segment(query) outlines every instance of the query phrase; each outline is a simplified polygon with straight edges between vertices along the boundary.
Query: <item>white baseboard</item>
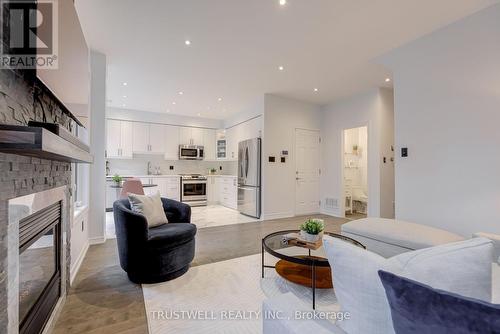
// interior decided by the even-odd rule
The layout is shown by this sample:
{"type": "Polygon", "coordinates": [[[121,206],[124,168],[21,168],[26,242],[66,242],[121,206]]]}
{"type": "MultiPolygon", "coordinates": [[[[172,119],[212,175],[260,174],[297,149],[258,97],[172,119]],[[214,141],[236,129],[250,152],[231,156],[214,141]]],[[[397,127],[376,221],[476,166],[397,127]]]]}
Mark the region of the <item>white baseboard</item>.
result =
{"type": "Polygon", "coordinates": [[[326,215],[339,218],[343,218],[345,217],[340,214],[339,210],[333,210],[321,209],[320,213],[326,215]]]}
{"type": "Polygon", "coordinates": [[[281,213],[276,213],[264,214],[263,216],[263,220],[271,220],[287,218],[294,217],[294,213],[292,212],[285,212],[281,213]]]}
{"type": "Polygon", "coordinates": [[[106,237],[96,237],[92,238],[89,238],[89,245],[93,245],[100,244],[104,243],[106,241],[106,237]]]}
{"type": "Polygon", "coordinates": [[[87,241],[84,246],[78,257],[78,258],[74,264],[70,269],[70,285],[72,285],[75,278],[87,253],[89,246],[89,241],[87,241]]]}

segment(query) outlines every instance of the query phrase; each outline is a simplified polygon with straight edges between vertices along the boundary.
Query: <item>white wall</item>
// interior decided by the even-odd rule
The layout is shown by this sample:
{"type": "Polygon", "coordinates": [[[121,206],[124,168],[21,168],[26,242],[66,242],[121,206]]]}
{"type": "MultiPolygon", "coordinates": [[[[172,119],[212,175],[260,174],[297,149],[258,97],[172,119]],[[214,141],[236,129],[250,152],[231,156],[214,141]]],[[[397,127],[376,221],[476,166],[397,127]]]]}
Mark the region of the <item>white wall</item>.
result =
{"type": "Polygon", "coordinates": [[[216,129],[223,128],[224,124],[221,120],[196,117],[191,117],[161,113],[127,109],[114,108],[108,107],[106,118],[111,118],[131,121],[135,121],[155,123],[174,125],[198,127],[216,129]]]}
{"type": "Polygon", "coordinates": [[[321,115],[319,106],[299,101],[266,94],[265,98],[262,164],[263,204],[264,219],[270,219],[294,216],[295,207],[295,144],[294,140],[296,128],[314,130],[320,130],[321,124],[321,115]],[[279,159],[281,150],[289,150],[289,156],[286,163],[280,163],[279,159]],[[268,156],[274,156],[278,159],[276,163],[268,163],[268,156]]]}
{"type": "Polygon", "coordinates": [[[244,108],[238,113],[224,120],[224,128],[229,128],[236,125],[249,120],[255,118],[264,114],[264,98],[266,97],[262,96],[244,108]]]}
{"type": "Polygon", "coordinates": [[[398,218],[446,229],[468,236],[477,231],[500,233],[500,80],[500,5],[495,5],[401,48],[388,55],[383,61],[394,70],[395,96],[395,135],[397,150],[408,146],[409,158],[401,158],[397,153],[396,164],[396,214],[398,218]]]}
{"type": "Polygon", "coordinates": [[[382,203],[392,202],[394,198],[388,198],[385,192],[382,199],[381,194],[381,171],[390,167],[390,157],[387,155],[387,164],[382,163],[383,156],[382,152],[389,150],[392,143],[388,142],[386,136],[382,137],[381,131],[390,131],[390,117],[393,113],[389,103],[384,100],[392,95],[390,89],[378,88],[342,101],[323,107],[321,124],[322,138],[322,150],[321,201],[322,205],[321,209],[323,213],[338,216],[344,216],[343,189],[343,130],[368,125],[368,216],[378,217],[382,215],[381,207],[382,203]],[[326,207],[327,197],[338,201],[338,207],[326,207]]]}
{"type": "Polygon", "coordinates": [[[92,242],[100,242],[105,240],[105,172],[105,156],[106,134],[105,120],[106,112],[105,106],[106,102],[106,55],[91,50],[90,61],[91,73],[90,122],[90,141],[91,153],[94,158],[94,162],[90,168],[89,232],[89,237],[92,242]]]}

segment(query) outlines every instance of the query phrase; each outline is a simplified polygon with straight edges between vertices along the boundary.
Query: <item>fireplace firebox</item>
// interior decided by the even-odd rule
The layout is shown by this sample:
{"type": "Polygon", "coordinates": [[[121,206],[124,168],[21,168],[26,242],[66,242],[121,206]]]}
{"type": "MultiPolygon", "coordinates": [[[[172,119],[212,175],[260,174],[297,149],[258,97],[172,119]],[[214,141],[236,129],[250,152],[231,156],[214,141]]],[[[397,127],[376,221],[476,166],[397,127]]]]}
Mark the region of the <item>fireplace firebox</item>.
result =
{"type": "Polygon", "coordinates": [[[9,200],[8,210],[9,222],[9,229],[8,240],[10,248],[9,255],[10,261],[13,265],[9,271],[9,317],[19,325],[15,332],[22,334],[39,334],[48,326],[53,324],[52,320],[58,306],[66,294],[67,281],[67,257],[68,253],[67,232],[69,193],[67,186],[63,186],[9,200]]]}
{"type": "Polygon", "coordinates": [[[61,284],[60,256],[61,246],[61,202],[58,202],[38,212],[19,221],[19,307],[20,333],[40,333],[57,302],[60,295],[61,284]]]}

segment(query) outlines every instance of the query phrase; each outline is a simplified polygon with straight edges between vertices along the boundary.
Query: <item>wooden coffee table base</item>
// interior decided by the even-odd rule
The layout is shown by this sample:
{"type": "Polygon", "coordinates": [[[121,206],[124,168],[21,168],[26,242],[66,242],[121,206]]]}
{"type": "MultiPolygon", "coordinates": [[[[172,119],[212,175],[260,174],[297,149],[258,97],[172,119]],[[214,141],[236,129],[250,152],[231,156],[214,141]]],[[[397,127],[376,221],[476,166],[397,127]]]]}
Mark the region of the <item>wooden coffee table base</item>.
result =
{"type": "MultiPolygon", "coordinates": [[[[292,263],[285,260],[281,260],[276,263],[275,268],[277,273],[282,277],[291,282],[304,286],[312,288],[313,287],[312,280],[312,266],[310,266],[292,263]]],[[[329,289],[333,288],[332,278],[331,273],[331,268],[327,267],[316,267],[316,281],[315,288],[324,289],[329,289]]],[[[308,258],[308,256],[300,256],[303,258],[308,258]]]]}

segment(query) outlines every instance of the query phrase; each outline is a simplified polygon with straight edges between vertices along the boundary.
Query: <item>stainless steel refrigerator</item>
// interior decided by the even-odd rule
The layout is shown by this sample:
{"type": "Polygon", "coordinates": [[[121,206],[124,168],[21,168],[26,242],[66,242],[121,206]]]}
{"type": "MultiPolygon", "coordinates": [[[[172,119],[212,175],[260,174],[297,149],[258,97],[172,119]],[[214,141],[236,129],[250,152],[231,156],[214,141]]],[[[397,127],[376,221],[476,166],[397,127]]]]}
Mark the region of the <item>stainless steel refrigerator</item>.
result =
{"type": "Polygon", "coordinates": [[[261,212],[261,138],[255,138],[239,142],[238,148],[238,211],[243,214],[251,217],[260,218],[261,212]]]}

